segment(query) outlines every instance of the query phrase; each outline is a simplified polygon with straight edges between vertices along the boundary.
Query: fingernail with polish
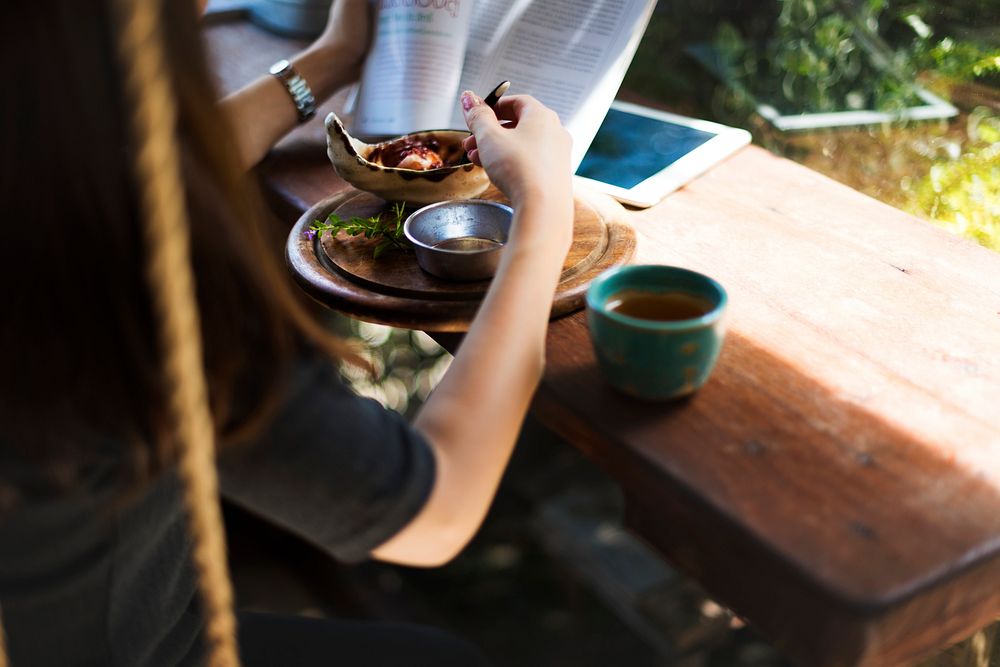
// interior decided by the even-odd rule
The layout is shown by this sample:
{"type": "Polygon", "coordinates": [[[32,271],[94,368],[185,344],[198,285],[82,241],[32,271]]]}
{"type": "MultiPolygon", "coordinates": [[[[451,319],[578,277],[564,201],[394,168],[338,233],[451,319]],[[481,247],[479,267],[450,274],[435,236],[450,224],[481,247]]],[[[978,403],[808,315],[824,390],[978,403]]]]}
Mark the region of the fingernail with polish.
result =
{"type": "Polygon", "coordinates": [[[475,94],[470,91],[463,91],[461,98],[462,109],[467,112],[475,105],[481,102],[475,94]]]}

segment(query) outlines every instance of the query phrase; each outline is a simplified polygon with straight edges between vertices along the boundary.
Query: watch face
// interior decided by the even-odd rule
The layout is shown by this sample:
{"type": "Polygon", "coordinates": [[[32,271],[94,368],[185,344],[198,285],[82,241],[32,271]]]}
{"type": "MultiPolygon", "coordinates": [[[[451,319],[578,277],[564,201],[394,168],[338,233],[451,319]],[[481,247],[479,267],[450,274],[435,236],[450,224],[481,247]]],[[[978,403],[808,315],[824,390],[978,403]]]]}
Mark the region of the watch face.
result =
{"type": "Polygon", "coordinates": [[[280,76],[288,69],[290,65],[289,61],[285,60],[280,60],[270,67],[269,71],[271,75],[280,76]]]}

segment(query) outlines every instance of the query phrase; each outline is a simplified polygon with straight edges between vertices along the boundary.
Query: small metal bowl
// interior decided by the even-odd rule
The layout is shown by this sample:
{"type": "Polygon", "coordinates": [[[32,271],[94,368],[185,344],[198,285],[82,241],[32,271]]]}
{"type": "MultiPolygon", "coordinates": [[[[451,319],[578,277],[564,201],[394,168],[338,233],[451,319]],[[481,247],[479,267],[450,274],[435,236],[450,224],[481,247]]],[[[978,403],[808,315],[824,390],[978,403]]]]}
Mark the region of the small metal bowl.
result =
{"type": "Polygon", "coordinates": [[[404,221],[404,234],[413,246],[419,266],[426,272],[439,277],[454,280],[482,280],[492,277],[497,268],[502,250],[507,241],[513,216],[511,207],[496,202],[479,199],[445,201],[419,208],[404,221]]]}

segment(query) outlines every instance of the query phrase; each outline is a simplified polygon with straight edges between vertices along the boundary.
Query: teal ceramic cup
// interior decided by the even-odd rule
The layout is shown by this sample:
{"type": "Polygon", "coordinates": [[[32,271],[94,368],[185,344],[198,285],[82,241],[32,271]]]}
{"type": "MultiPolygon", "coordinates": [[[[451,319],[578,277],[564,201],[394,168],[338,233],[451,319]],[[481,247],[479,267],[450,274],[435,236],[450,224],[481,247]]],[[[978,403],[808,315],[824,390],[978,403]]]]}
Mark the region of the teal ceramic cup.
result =
{"type": "Polygon", "coordinates": [[[591,338],[601,370],[609,383],[624,393],[648,400],[664,400],[683,397],[694,392],[706,382],[717,360],[724,338],[723,316],[727,305],[727,296],[723,287],[710,277],[682,268],[660,265],[633,265],[614,268],[604,272],[593,281],[587,292],[587,317],[591,338]],[[708,312],[685,319],[648,319],[627,315],[610,308],[625,295],[679,293],[701,300],[708,312]]]}

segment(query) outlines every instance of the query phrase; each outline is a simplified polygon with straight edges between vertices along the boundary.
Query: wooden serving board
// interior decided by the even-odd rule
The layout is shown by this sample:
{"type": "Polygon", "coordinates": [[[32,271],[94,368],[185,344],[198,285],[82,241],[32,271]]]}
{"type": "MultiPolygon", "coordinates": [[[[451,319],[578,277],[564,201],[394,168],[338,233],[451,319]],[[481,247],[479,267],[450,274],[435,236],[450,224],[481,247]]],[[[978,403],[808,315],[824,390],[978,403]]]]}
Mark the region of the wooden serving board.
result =
{"type": "MultiPolygon", "coordinates": [[[[305,213],[294,226],[286,247],[288,263],[297,281],[313,298],[330,307],[363,319],[391,325],[435,331],[466,331],[491,281],[450,281],[422,272],[410,250],[389,249],[376,260],[372,257],[376,241],[341,233],[336,236],[328,233],[311,240],[303,234],[315,220],[325,220],[331,212],[341,217],[389,215],[390,205],[375,196],[352,189],[324,200],[305,213]]],[[[635,251],[635,234],[631,227],[616,216],[625,211],[610,199],[601,201],[602,196],[588,193],[575,198],[574,236],[553,301],[552,316],[557,317],[582,308],[586,290],[591,280],[605,269],[628,262],[635,251]]],[[[507,203],[498,191],[491,187],[482,197],[507,203]]]]}

